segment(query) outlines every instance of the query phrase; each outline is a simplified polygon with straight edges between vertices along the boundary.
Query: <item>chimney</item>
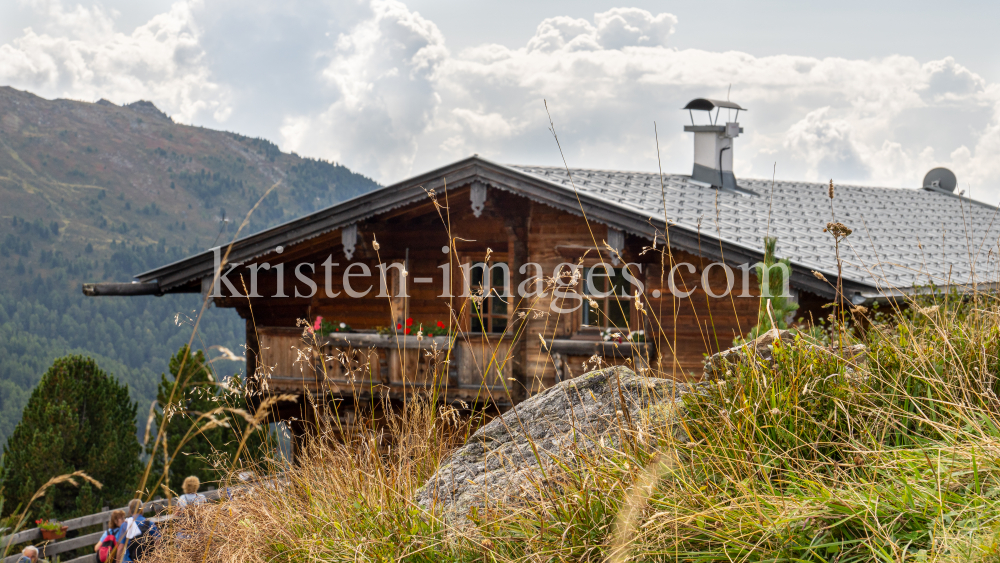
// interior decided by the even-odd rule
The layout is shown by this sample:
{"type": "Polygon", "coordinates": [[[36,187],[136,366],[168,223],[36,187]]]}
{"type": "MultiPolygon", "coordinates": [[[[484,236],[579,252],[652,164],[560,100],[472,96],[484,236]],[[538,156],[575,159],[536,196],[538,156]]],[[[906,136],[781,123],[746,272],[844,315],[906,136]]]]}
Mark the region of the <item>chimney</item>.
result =
{"type": "Polygon", "coordinates": [[[691,125],[683,127],[685,131],[694,133],[694,162],[692,174],[693,180],[709,184],[716,188],[733,190],[737,188],[736,180],[732,170],[733,154],[733,140],[743,131],[736,120],[740,111],[748,111],[733,102],[699,98],[691,101],[683,109],[688,110],[691,117],[691,125]],[[696,125],[693,110],[706,112],[705,124],[696,125]],[[733,121],[728,121],[723,125],[718,124],[721,108],[727,109],[728,117],[732,117],[733,121]],[[711,110],[715,110],[714,118],[711,110]],[[735,117],[731,114],[735,109],[735,117]]]}

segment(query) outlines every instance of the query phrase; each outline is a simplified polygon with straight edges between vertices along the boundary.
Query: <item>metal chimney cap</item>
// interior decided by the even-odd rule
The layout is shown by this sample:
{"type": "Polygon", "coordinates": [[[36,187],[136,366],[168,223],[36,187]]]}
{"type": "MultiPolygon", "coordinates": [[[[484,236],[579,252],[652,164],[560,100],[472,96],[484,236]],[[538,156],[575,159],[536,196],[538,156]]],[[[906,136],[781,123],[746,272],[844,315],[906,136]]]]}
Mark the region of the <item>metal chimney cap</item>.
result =
{"type": "Polygon", "coordinates": [[[682,109],[687,110],[699,110],[710,111],[716,108],[726,108],[744,111],[748,111],[748,110],[731,101],[716,100],[703,98],[698,98],[691,101],[682,109]]]}

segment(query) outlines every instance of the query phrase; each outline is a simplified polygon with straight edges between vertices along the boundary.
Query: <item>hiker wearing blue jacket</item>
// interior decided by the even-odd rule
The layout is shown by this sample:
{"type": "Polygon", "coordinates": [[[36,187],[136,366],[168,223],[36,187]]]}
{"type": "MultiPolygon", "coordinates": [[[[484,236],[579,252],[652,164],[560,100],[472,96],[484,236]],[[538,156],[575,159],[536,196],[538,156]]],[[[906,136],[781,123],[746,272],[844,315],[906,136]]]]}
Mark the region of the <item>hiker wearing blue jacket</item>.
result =
{"type": "Polygon", "coordinates": [[[129,516],[121,526],[116,538],[118,543],[125,548],[120,550],[123,555],[119,562],[130,562],[141,561],[145,554],[150,551],[160,537],[160,531],[154,523],[143,516],[143,502],[138,499],[134,499],[129,502],[128,509],[129,516]]]}

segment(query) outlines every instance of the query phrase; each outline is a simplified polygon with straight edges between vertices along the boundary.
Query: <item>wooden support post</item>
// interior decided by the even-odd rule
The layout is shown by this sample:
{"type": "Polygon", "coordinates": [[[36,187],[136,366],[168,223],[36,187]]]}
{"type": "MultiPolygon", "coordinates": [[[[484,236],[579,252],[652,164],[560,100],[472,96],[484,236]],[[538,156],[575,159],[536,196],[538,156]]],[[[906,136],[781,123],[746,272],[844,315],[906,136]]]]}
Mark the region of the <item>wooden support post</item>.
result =
{"type": "Polygon", "coordinates": [[[510,274],[511,298],[509,309],[511,316],[510,332],[515,338],[510,347],[509,352],[512,365],[511,400],[515,404],[527,398],[528,392],[526,369],[528,362],[527,356],[526,335],[522,332],[527,323],[528,315],[525,307],[520,301],[518,288],[526,276],[521,273],[521,268],[528,260],[528,234],[527,221],[528,213],[519,214],[515,213],[506,220],[506,228],[508,239],[508,258],[510,274]]]}
{"type": "Polygon", "coordinates": [[[245,383],[248,387],[252,384],[258,386],[259,391],[261,382],[257,381],[256,377],[256,373],[259,362],[259,350],[260,346],[258,340],[257,335],[252,316],[246,315],[246,347],[245,351],[246,363],[245,383]]]}

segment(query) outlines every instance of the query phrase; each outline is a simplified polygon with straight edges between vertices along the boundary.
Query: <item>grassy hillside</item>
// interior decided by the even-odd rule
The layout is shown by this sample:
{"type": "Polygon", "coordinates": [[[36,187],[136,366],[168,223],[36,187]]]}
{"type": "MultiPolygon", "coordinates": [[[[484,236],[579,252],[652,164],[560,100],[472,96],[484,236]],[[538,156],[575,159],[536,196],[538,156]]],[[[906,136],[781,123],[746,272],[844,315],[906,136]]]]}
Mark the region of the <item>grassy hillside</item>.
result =
{"type": "MultiPolygon", "coordinates": [[[[730,363],[725,373],[683,397],[682,409],[656,409],[647,420],[626,418],[610,436],[588,449],[583,437],[596,438],[592,425],[578,424],[573,412],[545,410],[543,420],[510,419],[522,427],[535,423],[575,429],[575,443],[554,454],[532,441],[530,452],[555,459],[544,475],[497,452],[497,435],[469,438],[494,460],[489,471],[529,475],[530,484],[516,492],[496,485],[481,487],[484,506],[450,518],[441,506],[418,506],[414,495],[441,463],[459,463],[447,455],[472,429],[446,404],[415,400],[404,413],[359,417],[345,443],[333,443],[322,433],[300,451],[296,466],[263,465],[261,473],[283,472],[283,487],[263,487],[206,508],[200,520],[174,520],[166,531],[183,539],[162,543],[149,560],[160,563],[205,559],[222,562],[361,561],[451,562],[836,562],[986,563],[1000,561],[1000,332],[996,322],[1000,309],[994,294],[923,298],[892,317],[871,316],[857,327],[836,325],[826,338],[812,342],[805,334],[772,343],[773,361],[761,359],[730,363]],[[845,359],[837,353],[839,345],[865,345],[860,355],[845,359]]],[[[337,429],[337,419],[316,418],[337,429]]]]}
{"type": "MultiPolygon", "coordinates": [[[[53,358],[71,352],[88,353],[132,387],[133,397],[146,406],[153,398],[157,374],[165,370],[168,357],[190,337],[190,329],[174,317],[192,315],[199,305],[197,296],[168,296],[160,298],[86,298],[79,293],[82,281],[129,281],[134,274],[229,240],[246,214],[271,185],[281,182],[251,219],[248,234],[372,190],[378,184],[338,164],[282,153],[273,142],[225,132],[177,124],[147,101],[118,106],[103,100],[96,103],[46,99],[7,87],[0,87],[0,261],[5,267],[0,280],[0,444],[9,435],[31,390],[53,358]]],[[[210,310],[195,347],[222,345],[241,355],[244,325],[233,312],[210,310]]],[[[229,373],[240,368],[239,362],[219,362],[215,366],[229,373]]]]}

